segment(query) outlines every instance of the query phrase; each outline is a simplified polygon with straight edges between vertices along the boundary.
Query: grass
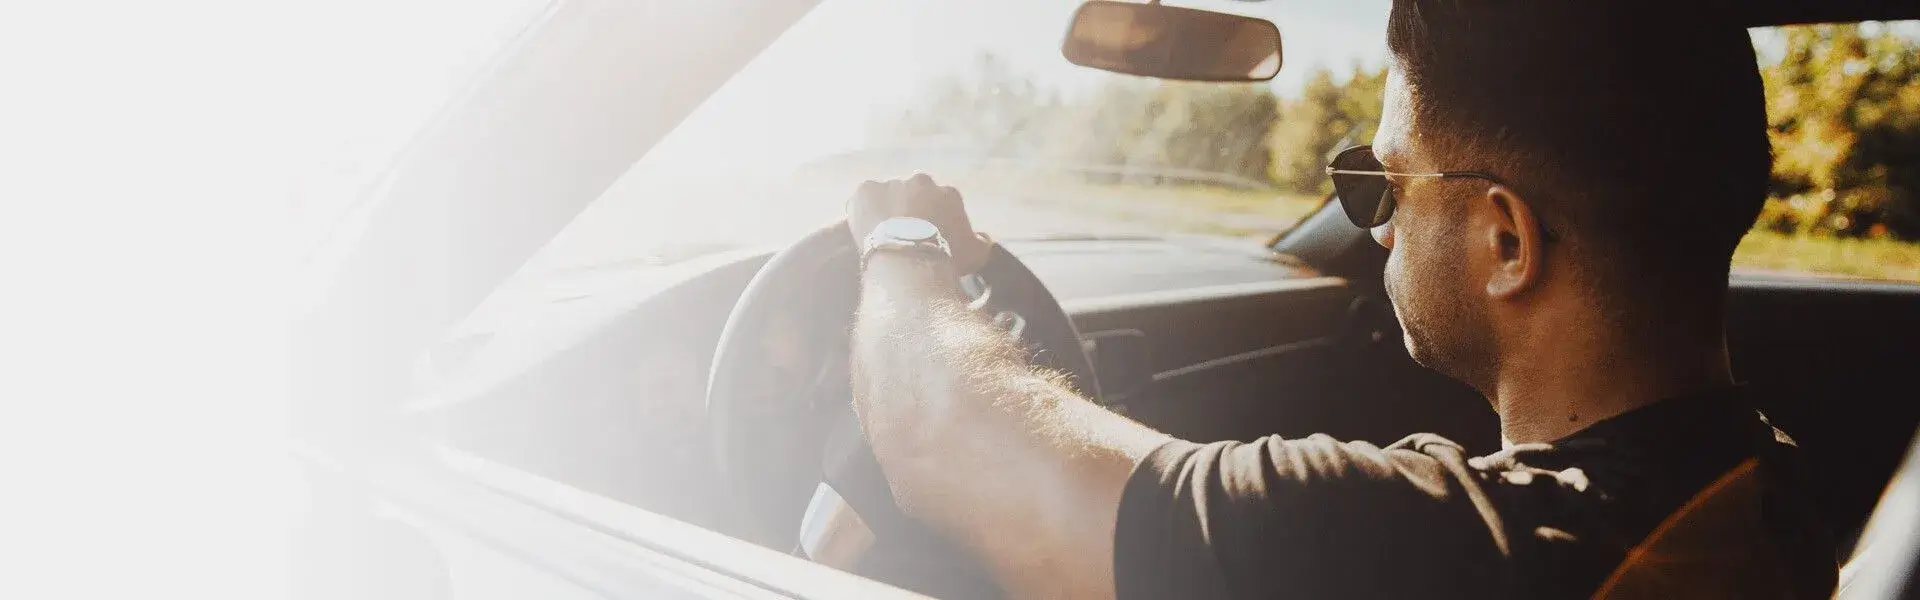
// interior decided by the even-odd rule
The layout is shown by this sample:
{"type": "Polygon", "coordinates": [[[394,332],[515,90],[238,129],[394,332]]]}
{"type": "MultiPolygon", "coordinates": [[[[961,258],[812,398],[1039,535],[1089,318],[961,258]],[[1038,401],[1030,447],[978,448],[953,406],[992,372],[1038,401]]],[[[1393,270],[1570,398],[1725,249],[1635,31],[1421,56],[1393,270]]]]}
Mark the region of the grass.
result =
{"type": "Polygon", "coordinates": [[[970,194],[986,194],[1013,197],[1019,200],[1111,220],[1148,223],[1167,233],[1207,235],[1230,237],[1266,238],[1293,225],[1322,204],[1322,197],[1296,194],[1270,189],[1256,189],[1219,186],[1136,183],[1093,183],[1071,177],[1022,177],[986,176],[959,181],[955,185],[970,194]]]}
{"type": "Polygon", "coordinates": [[[1746,236],[1733,257],[1734,268],[1755,271],[1829,275],[1884,280],[1920,282],[1920,243],[1904,242],[1885,239],[1847,239],[1813,236],[1793,236],[1770,231],[1755,230],[1746,236]]]}

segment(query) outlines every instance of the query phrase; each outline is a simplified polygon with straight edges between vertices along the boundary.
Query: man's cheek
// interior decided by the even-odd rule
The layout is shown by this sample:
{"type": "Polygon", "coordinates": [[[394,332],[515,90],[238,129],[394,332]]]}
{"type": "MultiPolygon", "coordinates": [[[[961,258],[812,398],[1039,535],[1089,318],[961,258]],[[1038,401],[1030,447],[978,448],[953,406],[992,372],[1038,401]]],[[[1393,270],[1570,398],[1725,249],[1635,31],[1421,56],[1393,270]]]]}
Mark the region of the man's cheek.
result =
{"type": "Polygon", "coordinates": [[[1385,262],[1382,279],[1386,294],[1397,319],[1403,319],[1406,307],[1406,301],[1402,295],[1408,290],[1402,251],[1395,249],[1389,251],[1389,256],[1385,262]]]}
{"type": "Polygon", "coordinates": [[[1388,255],[1383,267],[1383,279],[1391,293],[1394,287],[1403,283],[1407,275],[1406,266],[1406,251],[1401,248],[1389,248],[1388,255]]]}

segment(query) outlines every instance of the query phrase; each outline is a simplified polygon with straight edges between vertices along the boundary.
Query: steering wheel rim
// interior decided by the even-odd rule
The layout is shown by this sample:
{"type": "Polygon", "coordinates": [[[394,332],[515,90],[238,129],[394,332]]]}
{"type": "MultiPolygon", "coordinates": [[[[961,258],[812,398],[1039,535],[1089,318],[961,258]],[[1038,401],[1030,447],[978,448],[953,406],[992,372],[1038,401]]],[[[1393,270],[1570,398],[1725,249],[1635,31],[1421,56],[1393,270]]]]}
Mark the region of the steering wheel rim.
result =
{"type": "MultiPolygon", "coordinates": [[[[794,467],[775,459],[803,453],[813,457],[808,466],[819,465],[820,447],[790,453],[788,448],[768,449],[769,443],[819,443],[802,435],[796,439],[780,429],[798,426],[784,416],[805,416],[808,408],[754,406],[766,402],[765,393],[756,393],[754,381],[769,374],[774,364],[759,343],[770,333],[776,319],[808,304],[793,299],[828,292],[808,319],[835,319],[841,333],[849,330],[858,301],[858,255],[843,221],[822,228],[773,256],[746,286],[723,327],[710,369],[706,400],[708,434],[725,489],[723,527],[729,534],[784,551],[797,535],[798,517],[812,489],[775,489],[790,480],[783,471],[794,467]],[[792,510],[792,520],[777,513],[792,510]]],[[[1050,292],[1017,258],[996,243],[980,274],[993,288],[988,308],[1017,311],[1026,321],[1022,339],[1037,349],[1030,361],[1065,372],[1069,382],[1098,400],[1097,380],[1072,323],[1050,292]]]]}

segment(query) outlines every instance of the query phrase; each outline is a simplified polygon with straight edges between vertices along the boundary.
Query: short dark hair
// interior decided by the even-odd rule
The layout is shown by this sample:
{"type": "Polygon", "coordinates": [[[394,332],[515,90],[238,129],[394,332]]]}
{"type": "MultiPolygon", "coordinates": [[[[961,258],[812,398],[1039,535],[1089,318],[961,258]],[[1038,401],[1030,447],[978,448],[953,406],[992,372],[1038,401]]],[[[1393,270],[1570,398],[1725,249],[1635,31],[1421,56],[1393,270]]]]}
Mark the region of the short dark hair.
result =
{"type": "Polygon", "coordinates": [[[1666,286],[1710,283],[1723,290],[1728,259],[1764,203],[1772,161],[1763,90],[1751,41],[1743,27],[1705,15],[1675,14],[1673,1],[1661,5],[1645,0],[1394,0],[1386,36],[1394,63],[1412,94],[1414,127],[1442,154],[1489,164],[1447,164],[1446,169],[1488,169],[1511,181],[1549,225],[1567,230],[1568,238],[1595,258],[1602,277],[1650,281],[1666,286]]]}

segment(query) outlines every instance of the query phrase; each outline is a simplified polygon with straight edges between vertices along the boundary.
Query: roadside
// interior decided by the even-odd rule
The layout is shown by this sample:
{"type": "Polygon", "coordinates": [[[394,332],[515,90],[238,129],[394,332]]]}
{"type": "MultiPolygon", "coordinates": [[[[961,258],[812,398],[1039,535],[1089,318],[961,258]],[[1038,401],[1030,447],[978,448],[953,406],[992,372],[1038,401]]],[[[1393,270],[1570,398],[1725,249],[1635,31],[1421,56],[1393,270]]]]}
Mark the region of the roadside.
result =
{"type": "MultiPolygon", "coordinates": [[[[1322,199],[1273,191],[1187,185],[1100,184],[1059,180],[996,183],[990,180],[970,181],[963,190],[990,190],[1009,199],[1008,207],[1024,210],[1049,209],[1090,221],[1101,220],[1132,224],[1141,234],[1183,234],[1265,239],[1289,227],[1320,206],[1322,199]]],[[[1794,276],[1818,276],[1920,282],[1920,243],[1883,239],[1855,239],[1813,235],[1792,235],[1757,229],[1747,235],[1733,257],[1733,268],[1747,272],[1794,276]]]]}
{"type": "Polygon", "coordinates": [[[1809,274],[1914,282],[1920,282],[1920,243],[1901,242],[1888,239],[1853,239],[1813,236],[1794,236],[1756,229],[1746,236],[1734,257],[1735,269],[1804,275],[1809,274]]]}

